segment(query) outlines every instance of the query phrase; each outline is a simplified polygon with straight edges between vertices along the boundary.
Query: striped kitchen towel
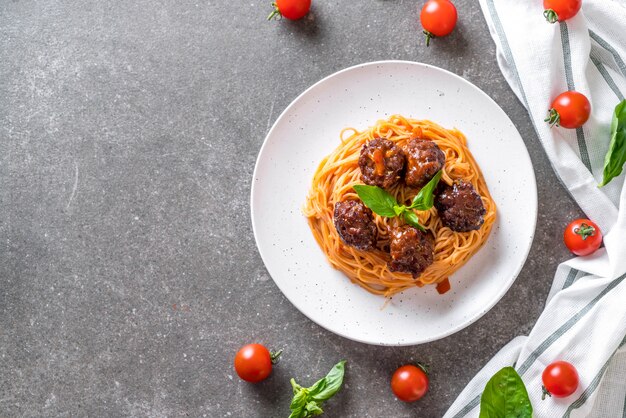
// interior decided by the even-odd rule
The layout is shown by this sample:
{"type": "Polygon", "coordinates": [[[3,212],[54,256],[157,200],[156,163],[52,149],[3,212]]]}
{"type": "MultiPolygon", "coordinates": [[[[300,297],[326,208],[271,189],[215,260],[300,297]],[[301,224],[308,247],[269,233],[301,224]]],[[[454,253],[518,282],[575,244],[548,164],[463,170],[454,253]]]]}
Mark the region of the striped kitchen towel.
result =
{"type": "Polygon", "coordinates": [[[626,2],[614,0],[583,0],[582,12],[566,22],[548,24],[542,15],[542,0],[479,0],[496,46],[499,66],[514,92],[527,109],[534,127],[558,177],[588,217],[594,220],[605,234],[604,247],[591,256],[572,259],[559,266],[543,312],[529,335],[517,337],[501,350],[471,381],[446,413],[445,418],[478,417],[481,392],[489,378],[502,367],[514,365],[527,387],[536,417],[626,417],[626,191],[623,174],[603,188],[596,187],[602,180],[604,158],[609,144],[611,119],[615,107],[626,95],[626,2]],[[576,90],[586,95],[592,104],[592,115],[584,127],[576,130],[549,127],[544,121],[552,99],[565,90],[576,90]],[[541,375],[545,366],[557,359],[569,361],[578,368],[581,384],[571,397],[541,400],[541,375]]]}

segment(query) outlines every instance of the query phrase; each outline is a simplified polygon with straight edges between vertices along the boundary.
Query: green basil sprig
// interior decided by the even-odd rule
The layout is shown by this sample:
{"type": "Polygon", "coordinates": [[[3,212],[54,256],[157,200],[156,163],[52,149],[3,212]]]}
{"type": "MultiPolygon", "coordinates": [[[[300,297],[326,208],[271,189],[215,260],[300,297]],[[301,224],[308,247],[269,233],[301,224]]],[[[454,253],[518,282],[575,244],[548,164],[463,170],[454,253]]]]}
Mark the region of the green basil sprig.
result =
{"type": "Polygon", "coordinates": [[[296,383],[293,377],[290,382],[293,388],[294,396],[290,405],[291,414],[288,418],[306,418],[323,414],[321,407],[322,403],[335,395],[342,386],[346,361],[339,361],[330,371],[325,377],[319,380],[310,387],[305,388],[296,383]]]}
{"type": "Polygon", "coordinates": [[[481,397],[479,418],[498,418],[503,417],[532,418],[532,406],[525,386],[521,378],[513,367],[505,367],[499,371],[488,381],[481,397]]]}
{"type": "Polygon", "coordinates": [[[621,174],[623,167],[626,162],[626,100],[624,100],[615,107],[611,125],[611,138],[609,148],[605,158],[603,173],[603,180],[599,187],[606,185],[615,177],[621,174]]]}
{"type": "Polygon", "coordinates": [[[419,223],[419,219],[413,209],[424,211],[430,209],[434,203],[434,191],[442,175],[442,171],[439,171],[418,193],[414,198],[410,206],[403,205],[399,205],[395,198],[385,190],[377,186],[361,185],[352,186],[365,205],[378,215],[390,218],[398,216],[402,216],[406,223],[423,231],[426,229],[419,223]]]}

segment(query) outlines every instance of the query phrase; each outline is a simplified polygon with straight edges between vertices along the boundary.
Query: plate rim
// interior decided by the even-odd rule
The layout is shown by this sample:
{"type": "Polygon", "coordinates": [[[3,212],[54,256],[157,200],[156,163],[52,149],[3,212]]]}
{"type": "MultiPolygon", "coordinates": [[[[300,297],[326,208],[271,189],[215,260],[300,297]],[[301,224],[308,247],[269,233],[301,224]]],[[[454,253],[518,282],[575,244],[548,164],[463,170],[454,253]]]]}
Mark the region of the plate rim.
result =
{"type": "Polygon", "coordinates": [[[276,119],[267,133],[258,152],[252,176],[249,203],[252,228],[256,247],[267,271],[275,284],[284,296],[299,312],[319,326],[332,333],[359,343],[378,346],[391,346],[395,347],[419,345],[439,340],[456,333],[476,322],[494,307],[508,292],[526,264],[536,233],[538,214],[538,191],[535,170],[525,141],[517,128],[509,116],[495,100],[480,88],[468,80],[448,70],[432,65],[415,61],[401,60],[379,60],[353,65],[327,75],[307,88],[289,103],[276,119]],[[371,66],[389,65],[390,64],[398,64],[422,67],[441,72],[458,79],[476,90],[501,110],[504,115],[518,134],[524,146],[524,152],[523,157],[527,159],[531,169],[533,203],[533,227],[527,245],[522,249],[523,255],[523,260],[512,275],[508,282],[488,304],[483,308],[455,326],[426,338],[416,341],[387,343],[361,339],[331,329],[322,324],[299,308],[284,290],[268,269],[266,260],[268,256],[261,248],[259,244],[258,229],[255,220],[254,200],[257,174],[261,159],[267,151],[268,141],[281,120],[302,98],[319,85],[324,83],[330,79],[347,72],[371,66]]]}

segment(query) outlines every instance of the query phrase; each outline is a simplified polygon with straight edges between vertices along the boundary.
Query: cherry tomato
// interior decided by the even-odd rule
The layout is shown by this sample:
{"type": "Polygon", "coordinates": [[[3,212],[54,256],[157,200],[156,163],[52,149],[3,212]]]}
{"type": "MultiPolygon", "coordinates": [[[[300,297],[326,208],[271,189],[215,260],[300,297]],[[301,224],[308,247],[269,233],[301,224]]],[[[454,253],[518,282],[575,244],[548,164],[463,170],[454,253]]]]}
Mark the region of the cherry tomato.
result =
{"type": "Polygon", "coordinates": [[[428,390],[429,380],[427,374],[421,365],[420,367],[413,365],[406,365],[397,369],[394,373],[391,380],[391,387],[393,392],[398,399],[407,402],[412,402],[417,400],[424,396],[428,390]]]}
{"type": "Polygon", "coordinates": [[[309,12],[311,4],[311,0],[277,0],[271,5],[274,7],[274,11],[268,16],[268,21],[278,16],[281,16],[291,20],[297,20],[302,18],[309,12]]]}
{"type": "Polygon", "coordinates": [[[428,0],[424,5],[421,11],[420,18],[421,23],[424,29],[424,33],[426,36],[426,45],[429,46],[430,39],[434,37],[440,37],[445,36],[451,33],[455,27],[457,20],[457,10],[451,1],[447,0],[428,0]]]}
{"type": "Polygon", "coordinates": [[[596,251],[601,245],[603,237],[600,229],[594,222],[588,219],[576,219],[567,226],[564,232],[564,240],[565,244],[572,253],[579,256],[584,256],[589,255],[596,251]]]}
{"type": "Polygon", "coordinates": [[[575,367],[570,363],[563,361],[557,361],[548,365],[545,369],[542,375],[543,389],[543,394],[542,399],[544,399],[546,395],[557,397],[566,397],[574,393],[578,387],[579,383],[579,376],[575,367]]]}
{"type": "Polygon", "coordinates": [[[255,383],[266,379],[270,374],[272,370],[272,366],[276,361],[282,350],[272,354],[266,347],[260,344],[249,344],[242,347],[237,353],[234,360],[235,369],[240,378],[246,381],[255,383]]]}
{"type": "Polygon", "coordinates": [[[544,16],[549,23],[554,23],[558,21],[563,21],[571,18],[577,14],[580,9],[582,4],[582,0],[543,0],[544,12],[544,16]]]}
{"type": "Polygon", "coordinates": [[[589,100],[582,94],[575,91],[567,91],[557,96],[552,103],[548,116],[545,120],[552,126],[561,126],[570,129],[574,129],[582,126],[589,118],[591,111],[591,106],[589,100]]]}

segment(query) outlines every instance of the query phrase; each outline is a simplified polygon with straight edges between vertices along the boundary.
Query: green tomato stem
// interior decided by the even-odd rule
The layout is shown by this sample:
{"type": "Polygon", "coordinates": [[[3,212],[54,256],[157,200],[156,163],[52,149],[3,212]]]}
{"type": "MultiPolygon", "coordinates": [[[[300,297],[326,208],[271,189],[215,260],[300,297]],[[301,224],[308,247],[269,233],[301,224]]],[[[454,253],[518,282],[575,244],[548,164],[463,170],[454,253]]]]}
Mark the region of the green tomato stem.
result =
{"type": "Polygon", "coordinates": [[[552,24],[556,23],[558,20],[558,16],[556,12],[554,10],[550,9],[546,9],[543,14],[547,21],[552,24]]]}
{"type": "Polygon", "coordinates": [[[581,236],[583,241],[587,239],[588,237],[596,235],[595,234],[595,228],[592,226],[585,223],[582,223],[580,227],[573,229],[575,233],[581,236]]]}
{"type": "Polygon", "coordinates": [[[274,9],[268,16],[267,20],[278,19],[282,18],[282,15],[278,7],[276,2],[274,2],[273,1],[272,6],[274,9]]]}
{"type": "Polygon", "coordinates": [[[420,362],[416,362],[415,365],[424,371],[424,372],[428,377],[429,373],[429,366],[425,364],[420,362]]]}
{"type": "Polygon", "coordinates": [[[423,33],[426,37],[426,46],[429,47],[429,45],[431,38],[433,38],[437,37],[430,32],[426,30],[424,30],[423,33]]]}
{"type": "Polygon", "coordinates": [[[273,364],[277,364],[283,351],[283,349],[280,349],[274,352],[270,352],[270,357],[272,365],[273,364]]]}
{"type": "Polygon", "coordinates": [[[550,127],[559,126],[560,118],[559,112],[552,108],[549,111],[548,116],[544,121],[549,123],[550,127]]]}

